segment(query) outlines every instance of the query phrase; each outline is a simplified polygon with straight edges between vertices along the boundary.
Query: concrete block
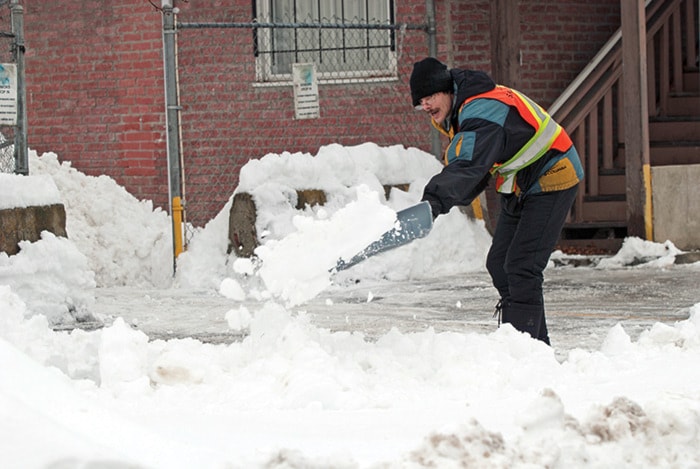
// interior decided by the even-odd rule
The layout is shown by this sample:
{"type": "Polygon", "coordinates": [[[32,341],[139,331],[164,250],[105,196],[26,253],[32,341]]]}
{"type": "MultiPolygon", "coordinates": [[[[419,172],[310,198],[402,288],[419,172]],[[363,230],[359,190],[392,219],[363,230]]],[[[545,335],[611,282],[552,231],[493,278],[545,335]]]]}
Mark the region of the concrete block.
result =
{"type": "Polygon", "coordinates": [[[696,262],[700,262],[700,251],[693,251],[689,252],[686,252],[682,254],[676,255],[674,263],[677,264],[691,264],[696,262]]]}
{"type": "Polygon", "coordinates": [[[297,190],[297,200],[296,209],[302,210],[308,205],[312,207],[318,205],[324,206],[327,201],[326,193],[322,190],[312,189],[307,189],[305,190],[297,190]]]}
{"type": "Polygon", "coordinates": [[[60,203],[44,206],[35,206],[20,208],[13,208],[0,210],[0,251],[13,255],[19,252],[19,241],[25,241],[35,242],[39,240],[42,231],[49,231],[57,236],[66,237],[66,215],[64,206],[60,203]]]}
{"type": "Polygon", "coordinates": [[[651,167],[652,181],[652,199],[653,237],[655,242],[663,242],[670,239],[681,250],[693,250],[700,249],[700,207],[697,202],[700,198],[700,186],[697,182],[700,177],[700,165],[671,165],[651,167]]]}
{"type": "Polygon", "coordinates": [[[229,215],[229,238],[228,253],[234,251],[238,257],[251,257],[258,246],[257,232],[255,227],[256,221],[257,211],[254,200],[250,194],[246,193],[238,193],[234,196],[229,215]]]}
{"type": "Polygon", "coordinates": [[[393,185],[389,184],[383,185],[384,192],[385,198],[388,200],[390,197],[391,191],[394,187],[402,191],[407,192],[408,192],[409,188],[410,188],[410,184],[406,183],[404,184],[395,184],[393,185]]]}

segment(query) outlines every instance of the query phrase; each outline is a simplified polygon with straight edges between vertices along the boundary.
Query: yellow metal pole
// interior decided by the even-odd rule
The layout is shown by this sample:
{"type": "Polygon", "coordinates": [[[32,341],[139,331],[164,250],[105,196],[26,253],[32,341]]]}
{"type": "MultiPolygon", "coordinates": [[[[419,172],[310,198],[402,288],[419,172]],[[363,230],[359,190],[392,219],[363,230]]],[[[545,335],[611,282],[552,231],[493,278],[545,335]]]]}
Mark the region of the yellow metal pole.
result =
{"type": "Polygon", "coordinates": [[[645,194],[644,207],[644,219],[646,240],[653,241],[653,216],[651,175],[650,164],[643,164],[643,182],[645,194]]]}
{"type": "Polygon", "coordinates": [[[484,220],[484,217],[482,208],[479,196],[472,201],[471,205],[475,218],[480,220],[484,220]]]}
{"type": "Polygon", "coordinates": [[[184,210],[180,197],[174,197],[172,200],[172,215],[174,243],[175,256],[176,258],[184,251],[183,242],[183,236],[182,223],[184,210]]]}

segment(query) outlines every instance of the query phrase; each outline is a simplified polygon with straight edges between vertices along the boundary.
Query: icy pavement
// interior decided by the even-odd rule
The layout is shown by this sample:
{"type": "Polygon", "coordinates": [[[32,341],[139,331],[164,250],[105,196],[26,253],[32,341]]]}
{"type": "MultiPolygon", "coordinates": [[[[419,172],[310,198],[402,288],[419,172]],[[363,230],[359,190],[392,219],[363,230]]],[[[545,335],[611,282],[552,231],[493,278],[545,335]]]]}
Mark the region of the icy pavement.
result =
{"type": "MultiPolygon", "coordinates": [[[[612,327],[619,322],[634,341],[642,331],[656,322],[671,323],[688,318],[689,308],[700,301],[700,264],[676,265],[661,269],[598,269],[590,267],[550,267],[545,272],[545,295],[550,339],[558,357],[564,358],[571,349],[597,350],[612,327]]],[[[428,280],[397,282],[350,282],[346,285],[334,285],[307,303],[290,309],[295,313],[308,315],[316,326],[334,331],[361,331],[369,341],[395,328],[402,332],[421,331],[431,327],[440,332],[445,331],[491,333],[497,326],[493,311],[498,298],[486,272],[480,272],[428,280]]],[[[140,289],[124,288],[97,288],[94,313],[108,323],[120,316],[153,339],[193,337],[203,342],[223,343],[241,340],[241,333],[230,329],[225,317],[227,312],[244,304],[252,312],[260,308],[260,303],[252,301],[237,302],[210,291],[140,289]]]]}

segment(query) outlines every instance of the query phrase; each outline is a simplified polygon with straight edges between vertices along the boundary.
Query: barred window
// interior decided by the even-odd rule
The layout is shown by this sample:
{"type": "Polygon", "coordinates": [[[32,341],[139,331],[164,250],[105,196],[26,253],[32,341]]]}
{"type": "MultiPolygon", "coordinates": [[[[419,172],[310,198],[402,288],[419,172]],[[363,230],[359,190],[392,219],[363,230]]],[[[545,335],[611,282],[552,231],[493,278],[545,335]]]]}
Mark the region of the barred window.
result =
{"type": "Polygon", "coordinates": [[[255,43],[257,60],[257,79],[261,82],[288,82],[292,80],[291,72],[293,63],[314,63],[321,82],[358,82],[374,79],[396,78],[396,56],[393,0],[254,0],[256,22],[264,26],[256,29],[255,43]]]}

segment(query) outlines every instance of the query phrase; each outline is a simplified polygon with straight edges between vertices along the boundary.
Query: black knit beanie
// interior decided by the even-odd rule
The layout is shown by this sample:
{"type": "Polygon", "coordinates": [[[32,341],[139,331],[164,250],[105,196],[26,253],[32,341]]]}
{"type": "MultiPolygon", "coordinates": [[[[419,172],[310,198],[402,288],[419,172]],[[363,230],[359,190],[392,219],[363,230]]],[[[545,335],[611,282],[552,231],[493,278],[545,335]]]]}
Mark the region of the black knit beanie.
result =
{"type": "Polygon", "coordinates": [[[420,61],[415,63],[410,79],[410,86],[413,105],[418,106],[422,98],[426,97],[438,92],[449,92],[453,91],[453,80],[447,66],[431,56],[420,61]]]}

